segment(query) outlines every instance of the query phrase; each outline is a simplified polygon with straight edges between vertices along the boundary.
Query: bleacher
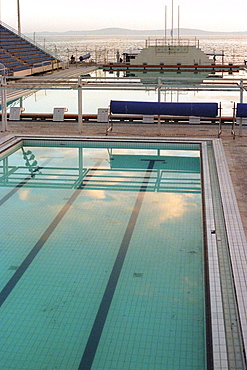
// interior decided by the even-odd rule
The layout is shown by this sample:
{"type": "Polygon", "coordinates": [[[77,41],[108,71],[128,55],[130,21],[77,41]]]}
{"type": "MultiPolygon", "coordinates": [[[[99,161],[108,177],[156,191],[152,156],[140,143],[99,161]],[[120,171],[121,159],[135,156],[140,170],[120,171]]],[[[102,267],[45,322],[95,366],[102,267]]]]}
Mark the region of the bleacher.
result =
{"type": "Polygon", "coordinates": [[[35,45],[30,41],[25,38],[18,35],[15,31],[8,28],[4,25],[0,23],[0,63],[4,65],[6,69],[6,74],[14,76],[25,76],[43,72],[51,70],[60,67],[60,61],[56,59],[56,58],[35,45]]]}

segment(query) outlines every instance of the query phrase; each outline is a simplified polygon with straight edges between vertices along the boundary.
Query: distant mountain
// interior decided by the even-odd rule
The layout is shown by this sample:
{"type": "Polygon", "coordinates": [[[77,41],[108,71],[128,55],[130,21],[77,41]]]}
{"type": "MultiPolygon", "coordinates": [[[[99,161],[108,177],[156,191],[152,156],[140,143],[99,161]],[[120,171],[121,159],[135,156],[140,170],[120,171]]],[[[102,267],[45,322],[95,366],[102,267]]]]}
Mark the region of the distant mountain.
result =
{"type": "MultiPolygon", "coordinates": [[[[40,35],[45,36],[45,35],[49,36],[164,36],[165,32],[164,30],[135,30],[120,28],[103,28],[105,29],[93,30],[76,31],[56,32],[36,32],[36,35],[40,35]]],[[[247,36],[247,31],[243,32],[226,32],[206,31],[198,29],[180,28],[179,33],[182,36],[207,36],[212,35],[221,36],[247,36]]],[[[178,36],[178,29],[174,29],[173,34],[174,36],[178,36]]],[[[170,35],[171,30],[167,30],[167,36],[170,35]]]]}

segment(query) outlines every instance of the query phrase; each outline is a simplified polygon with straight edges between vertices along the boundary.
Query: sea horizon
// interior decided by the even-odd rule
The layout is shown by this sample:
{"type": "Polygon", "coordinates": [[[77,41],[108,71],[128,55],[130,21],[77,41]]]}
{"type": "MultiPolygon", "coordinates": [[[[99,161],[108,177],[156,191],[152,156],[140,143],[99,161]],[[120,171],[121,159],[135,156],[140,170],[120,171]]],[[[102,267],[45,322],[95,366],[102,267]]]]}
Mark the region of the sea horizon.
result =
{"type": "MultiPolygon", "coordinates": [[[[97,29],[89,30],[84,30],[76,31],[78,30],[60,31],[56,32],[52,31],[41,31],[30,33],[25,34],[29,36],[34,34],[38,35],[42,35],[73,36],[101,36],[99,35],[106,36],[142,36],[163,36],[165,33],[165,29],[155,29],[157,30],[149,29],[145,30],[141,29],[132,29],[112,27],[97,29]]],[[[173,36],[205,36],[209,35],[216,36],[224,35],[233,36],[247,36],[247,31],[211,31],[198,29],[188,28],[173,28],[173,36]]],[[[170,35],[171,29],[166,30],[167,35],[170,35]]]]}

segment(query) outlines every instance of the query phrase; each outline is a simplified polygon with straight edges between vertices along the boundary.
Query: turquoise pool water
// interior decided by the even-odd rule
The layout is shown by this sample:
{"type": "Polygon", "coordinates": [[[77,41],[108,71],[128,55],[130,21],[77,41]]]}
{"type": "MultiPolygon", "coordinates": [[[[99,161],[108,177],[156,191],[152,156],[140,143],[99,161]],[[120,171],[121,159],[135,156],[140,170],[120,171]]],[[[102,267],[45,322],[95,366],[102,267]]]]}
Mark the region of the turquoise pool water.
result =
{"type": "Polygon", "coordinates": [[[196,144],[187,145],[140,143],[140,144],[25,141],[0,161],[0,237],[1,269],[0,273],[1,333],[0,368],[5,369],[163,369],[206,369],[206,333],[204,255],[200,161],[200,147],[196,144]]]}

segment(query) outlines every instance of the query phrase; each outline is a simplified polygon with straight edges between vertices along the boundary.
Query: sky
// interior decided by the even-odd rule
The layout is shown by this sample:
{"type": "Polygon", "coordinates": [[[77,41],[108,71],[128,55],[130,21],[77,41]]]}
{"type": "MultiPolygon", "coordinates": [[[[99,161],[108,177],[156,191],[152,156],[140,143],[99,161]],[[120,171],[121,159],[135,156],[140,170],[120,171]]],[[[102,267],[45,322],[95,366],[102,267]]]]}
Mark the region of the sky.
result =
{"type": "MultiPolygon", "coordinates": [[[[165,29],[165,6],[167,6],[167,29],[171,28],[172,10],[172,1],[173,3],[173,26],[177,29],[178,21],[178,5],[180,9],[180,28],[191,28],[209,31],[247,31],[247,0],[236,0],[232,1],[228,0],[156,0],[124,0],[122,1],[110,0],[19,0],[20,8],[21,33],[29,33],[47,31],[64,32],[73,30],[77,31],[86,30],[94,30],[111,27],[117,27],[138,30],[165,29]]],[[[16,29],[18,28],[17,15],[17,0],[0,0],[0,17],[1,21],[16,29]]]]}

